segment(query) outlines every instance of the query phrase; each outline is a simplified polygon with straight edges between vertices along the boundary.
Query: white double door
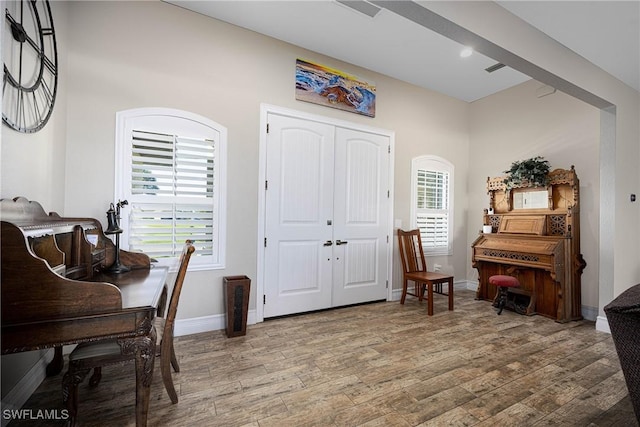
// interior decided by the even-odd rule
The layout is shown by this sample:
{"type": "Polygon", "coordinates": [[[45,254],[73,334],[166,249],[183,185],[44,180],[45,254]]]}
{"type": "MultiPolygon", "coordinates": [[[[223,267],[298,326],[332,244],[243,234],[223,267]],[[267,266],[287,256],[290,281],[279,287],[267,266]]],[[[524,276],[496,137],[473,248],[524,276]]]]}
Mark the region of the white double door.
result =
{"type": "Polygon", "coordinates": [[[264,279],[264,318],[383,299],[387,299],[389,236],[389,203],[390,136],[275,114],[269,114],[266,154],[264,279]]]}

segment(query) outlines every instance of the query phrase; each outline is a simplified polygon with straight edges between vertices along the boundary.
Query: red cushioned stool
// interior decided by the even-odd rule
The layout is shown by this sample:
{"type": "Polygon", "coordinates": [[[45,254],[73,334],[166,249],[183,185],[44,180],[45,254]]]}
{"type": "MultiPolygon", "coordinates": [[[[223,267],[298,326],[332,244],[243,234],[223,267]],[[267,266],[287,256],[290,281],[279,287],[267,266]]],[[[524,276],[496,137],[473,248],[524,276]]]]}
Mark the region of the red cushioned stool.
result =
{"type": "Polygon", "coordinates": [[[520,286],[519,282],[515,277],[506,275],[494,275],[489,278],[489,283],[497,287],[498,291],[496,297],[498,300],[498,310],[497,314],[500,315],[507,301],[508,289],[520,286]]]}

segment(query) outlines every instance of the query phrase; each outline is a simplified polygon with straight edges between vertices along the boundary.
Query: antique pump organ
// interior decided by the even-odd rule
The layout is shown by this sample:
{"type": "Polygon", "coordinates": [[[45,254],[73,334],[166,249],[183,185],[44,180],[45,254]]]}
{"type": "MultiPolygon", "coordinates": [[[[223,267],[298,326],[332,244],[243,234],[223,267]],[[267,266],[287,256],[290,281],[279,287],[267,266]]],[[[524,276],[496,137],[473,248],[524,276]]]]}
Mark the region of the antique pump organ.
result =
{"type": "Polygon", "coordinates": [[[549,181],[547,187],[523,187],[506,188],[504,177],[488,178],[487,187],[490,204],[484,215],[484,230],[472,244],[472,266],[478,270],[479,282],[476,298],[493,301],[497,289],[489,283],[489,277],[498,273],[517,277],[521,285],[512,292],[525,301],[525,314],[539,314],[563,322],[581,319],[581,275],[586,265],[580,250],[580,223],[579,182],[573,165],[570,169],[555,169],[548,174],[549,181]]]}

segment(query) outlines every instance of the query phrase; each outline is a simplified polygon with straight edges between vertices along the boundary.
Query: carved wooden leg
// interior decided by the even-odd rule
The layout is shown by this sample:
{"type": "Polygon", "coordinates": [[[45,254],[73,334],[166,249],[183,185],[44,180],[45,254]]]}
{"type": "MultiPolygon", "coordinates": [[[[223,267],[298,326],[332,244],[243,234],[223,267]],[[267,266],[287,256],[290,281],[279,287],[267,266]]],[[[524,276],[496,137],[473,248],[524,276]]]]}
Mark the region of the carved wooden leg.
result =
{"type": "Polygon", "coordinates": [[[63,403],[68,412],[69,419],[68,420],[68,425],[72,427],[76,426],[78,407],[78,386],[84,379],[90,370],[89,368],[77,370],[70,366],[70,367],[63,377],[62,385],[63,403]]]}
{"type": "Polygon", "coordinates": [[[97,386],[101,380],[101,367],[98,367],[94,368],[92,376],[91,376],[89,381],[89,385],[93,387],[97,386]]]}
{"type": "Polygon", "coordinates": [[[46,370],[46,376],[54,376],[60,373],[64,366],[63,349],[62,345],[54,348],[54,357],[51,362],[47,365],[46,370]]]}
{"type": "Polygon", "coordinates": [[[146,427],[150,397],[150,388],[152,380],[155,359],[156,333],[155,328],[152,327],[148,336],[141,336],[129,339],[118,340],[123,354],[134,354],[135,358],[136,382],[136,427],[146,427]]]}

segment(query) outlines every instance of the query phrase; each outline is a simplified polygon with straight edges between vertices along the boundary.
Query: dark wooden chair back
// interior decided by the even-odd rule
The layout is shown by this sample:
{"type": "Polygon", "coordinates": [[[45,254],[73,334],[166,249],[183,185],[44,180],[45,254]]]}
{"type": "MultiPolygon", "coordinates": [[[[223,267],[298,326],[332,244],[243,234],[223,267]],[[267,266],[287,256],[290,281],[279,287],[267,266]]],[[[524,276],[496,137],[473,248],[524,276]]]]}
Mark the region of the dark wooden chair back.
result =
{"type": "Polygon", "coordinates": [[[175,280],[163,326],[162,331],[158,330],[157,333],[162,335],[158,340],[161,347],[160,353],[168,356],[172,354],[173,350],[173,334],[178,305],[188,267],[192,253],[196,250],[191,240],[187,240],[184,246],[180,257],[179,266],[175,280]]]}
{"type": "Polygon", "coordinates": [[[404,273],[423,272],[427,271],[427,267],[421,240],[420,229],[410,230],[411,231],[398,230],[399,249],[404,273]]]}

